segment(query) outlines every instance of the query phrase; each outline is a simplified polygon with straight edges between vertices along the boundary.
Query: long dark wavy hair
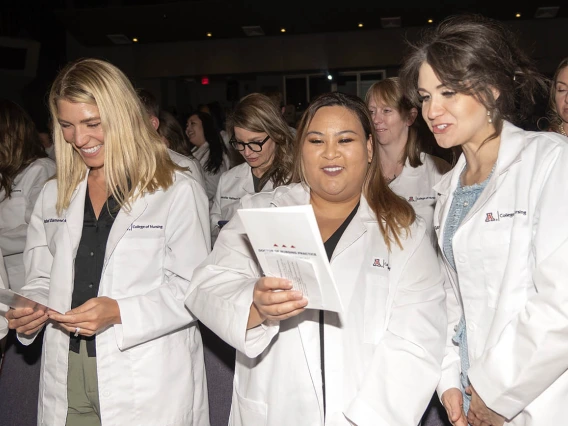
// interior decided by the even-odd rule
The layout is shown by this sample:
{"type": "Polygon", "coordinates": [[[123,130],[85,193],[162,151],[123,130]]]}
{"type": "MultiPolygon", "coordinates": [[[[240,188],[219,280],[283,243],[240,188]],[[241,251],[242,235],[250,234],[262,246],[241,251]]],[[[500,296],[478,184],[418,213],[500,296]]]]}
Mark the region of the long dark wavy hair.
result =
{"type": "Polygon", "coordinates": [[[215,175],[219,170],[223,162],[223,154],[228,155],[227,149],[221,136],[220,131],[215,124],[215,122],[211,115],[207,113],[199,111],[194,111],[189,114],[188,117],[197,116],[201,121],[205,139],[209,146],[209,157],[204,167],[204,171],[215,175]]]}
{"type": "Polygon", "coordinates": [[[410,45],[410,52],[405,59],[399,75],[405,93],[414,104],[419,104],[417,85],[420,67],[424,63],[428,63],[443,84],[456,92],[475,97],[489,112],[496,131],[487,140],[500,136],[504,119],[519,125],[532,113],[538,96],[547,92],[547,79],[539,73],[536,66],[530,58],[519,46],[516,36],[500,22],[477,14],[466,14],[448,17],[435,28],[427,30],[418,43],[410,45]],[[494,88],[499,92],[498,98],[494,94],[494,88]]]}
{"type": "Polygon", "coordinates": [[[0,99],[0,189],[4,190],[5,194],[4,199],[11,197],[13,183],[16,176],[37,159],[47,157],[45,150],[42,144],[34,122],[25,110],[17,104],[7,99],[0,99]]]}

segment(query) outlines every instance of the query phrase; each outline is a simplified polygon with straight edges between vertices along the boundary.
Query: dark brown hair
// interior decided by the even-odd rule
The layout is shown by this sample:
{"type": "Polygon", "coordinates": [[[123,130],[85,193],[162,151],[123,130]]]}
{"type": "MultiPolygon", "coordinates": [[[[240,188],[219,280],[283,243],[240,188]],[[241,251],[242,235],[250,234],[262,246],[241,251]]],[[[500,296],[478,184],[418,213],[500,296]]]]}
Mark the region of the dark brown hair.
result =
{"type": "Polygon", "coordinates": [[[409,203],[394,193],[389,187],[380,170],[379,151],[379,144],[368,108],[363,100],[354,95],[336,92],[322,94],[312,101],[302,116],[297,131],[294,149],[294,168],[293,181],[307,184],[303,168],[302,155],[302,149],[310,123],[319,109],[324,107],[339,106],[346,109],[355,115],[361,124],[365,135],[370,135],[372,142],[373,155],[367,171],[367,175],[363,184],[362,192],[376,217],[380,231],[389,250],[393,241],[402,248],[400,240],[404,231],[409,234],[410,227],[415,220],[415,212],[409,203]]]}
{"type": "Polygon", "coordinates": [[[174,151],[183,155],[191,157],[189,141],[180,123],[169,111],[161,110],[158,117],[160,124],[157,132],[167,140],[169,148],[174,151]]]}
{"type": "Polygon", "coordinates": [[[48,157],[39,137],[35,124],[26,111],[17,104],[7,99],[0,99],[0,189],[4,190],[5,194],[4,199],[11,197],[12,190],[12,186],[17,175],[33,162],[39,158],[48,157]]]}
{"type": "Polygon", "coordinates": [[[502,129],[503,119],[518,124],[530,115],[538,94],[547,87],[545,78],[540,74],[528,55],[519,48],[515,35],[498,21],[475,14],[466,14],[450,17],[441,22],[437,27],[426,32],[417,44],[411,44],[411,51],[405,60],[399,74],[405,94],[415,103],[419,103],[417,88],[419,69],[424,62],[431,66],[439,80],[449,88],[463,94],[473,96],[490,112],[496,130],[489,139],[497,137],[502,129]],[[499,94],[496,100],[492,89],[498,90],[499,94]]]}

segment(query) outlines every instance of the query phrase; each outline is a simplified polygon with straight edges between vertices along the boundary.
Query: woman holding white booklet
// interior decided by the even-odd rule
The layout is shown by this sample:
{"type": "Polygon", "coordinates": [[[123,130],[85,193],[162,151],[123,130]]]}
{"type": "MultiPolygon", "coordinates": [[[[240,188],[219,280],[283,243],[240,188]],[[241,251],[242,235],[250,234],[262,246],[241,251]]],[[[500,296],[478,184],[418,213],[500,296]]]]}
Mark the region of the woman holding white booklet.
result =
{"type": "Polygon", "coordinates": [[[365,103],[357,97],[339,93],[321,95],[310,104],[299,125],[295,149],[294,184],[282,186],[273,191],[244,197],[241,201],[242,208],[279,207],[311,204],[342,301],[344,313],[306,309],[308,301],[283,278],[264,277],[238,214],[225,227],[209,257],[195,270],[186,304],[199,319],[237,350],[230,425],[285,425],[298,424],[321,425],[417,425],[439,380],[445,333],[443,277],[424,223],[416,217],[411,206],[392,192],[380,172],[376,135],[365,103]]]}

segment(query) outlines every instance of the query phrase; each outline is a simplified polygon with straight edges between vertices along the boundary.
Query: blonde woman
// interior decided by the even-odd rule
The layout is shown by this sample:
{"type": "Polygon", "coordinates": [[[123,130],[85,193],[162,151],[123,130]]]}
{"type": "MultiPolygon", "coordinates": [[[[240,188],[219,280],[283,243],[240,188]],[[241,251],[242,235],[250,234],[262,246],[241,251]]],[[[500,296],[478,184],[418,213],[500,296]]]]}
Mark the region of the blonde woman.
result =
{"type": "Polygon", "coordinates": [[[568,57],[565,57],[559,64],[555,72],[550,90],[549,105],[550,112],[549,117],[551,124],[550,129],[567,137],[568,127],[568,57]]]}
{"type": "Polygon", "coordinates": [[[294,153],[294,184],[281,186],[273,191],[243,197],[241,207],[276,207],[311,204],[345,310],[344,314],[305,308],[308,300],[285,279],[263,276],[239,217],[235,216],[222,230],[210,256],[195,272],[186,304],[205,324],[237,350],[230,425],[416,425],[427,407],[440,376],[446,318],[442,274],[428,232],[422,221],[416,221],[412,207],[389,189],[380,171],[377,141],[367,107],[362,100],[352,95],[329,93],[320,96],[310,104],[299,125],[294,153]]]}
{"type": "Polygon", "coordinates": [[[398,77],[391,77],[373,84],[366,93],[366,102],[371,114],[379,143],[378,147],[382,173],[388,183],[391,190],[408,201],[418,214],[422,217],[433,234],[433,217],[436,195],[433,187],[451,167],[445,160],[424,152],[424,143],[419,135],[417,119],[418,110],[403,93],[398,77]]]}
{"type": "Polygon", "coordinates": [[[130,82],[121,71],[109,63],[94,59],[84,59],[69,64],[59,73],[50,91],[49,105],[54,125],[54,138],[58,155],[57,178],[46,185],[40,195],[31,219],[25,253],[26,283],[22,293],[38,295],[52,309],[47,312],[17,309],[8,312],[9,327],[16,330],[23,344],[29,344],[41,328],[46,327],[40,387],[38,425],[209,425],[201,339],[192,315],[184,306],[183,301],[194,267],[205,258],[210,248],[207,198],[202,188],[171,161],[164,146],[146,118],[144,110],[130,82]]]}

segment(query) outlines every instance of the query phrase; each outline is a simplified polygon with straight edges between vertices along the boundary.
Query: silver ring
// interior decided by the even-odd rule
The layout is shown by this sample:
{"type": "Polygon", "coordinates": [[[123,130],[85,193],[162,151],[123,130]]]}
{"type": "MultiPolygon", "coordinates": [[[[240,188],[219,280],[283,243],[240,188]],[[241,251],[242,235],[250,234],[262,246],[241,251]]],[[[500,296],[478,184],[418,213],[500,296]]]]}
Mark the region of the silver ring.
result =
{"type": "Polygon", "coordinates": [[[79,335],[80,329],[81,331],[80,327],[76,327],[75,330],[74,337],[78,337],[79,335]]]}

